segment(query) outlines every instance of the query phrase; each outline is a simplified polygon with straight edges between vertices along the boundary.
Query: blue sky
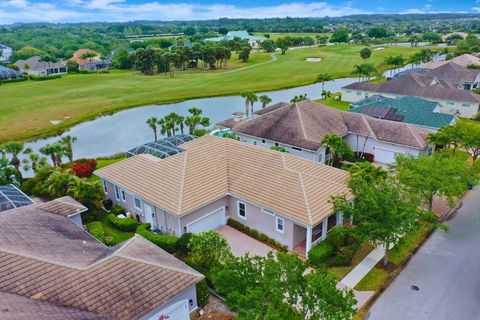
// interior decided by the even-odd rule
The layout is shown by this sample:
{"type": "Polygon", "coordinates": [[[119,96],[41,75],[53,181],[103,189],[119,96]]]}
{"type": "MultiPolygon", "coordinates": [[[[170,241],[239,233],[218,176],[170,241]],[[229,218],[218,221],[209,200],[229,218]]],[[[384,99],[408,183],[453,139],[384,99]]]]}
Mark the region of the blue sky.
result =
{"type": "Polygon", "coordinates": [[[251,18],[274,17],[311,17],[338,16],[363,13],[425,13],[448,12],[480,12],[480,0],[429,0],[423,1],[405,0],[401,1],[361,0],[344,1],[316,0],[312,1],[304,0],[163,0],[64,0],[60,1],[48,0],[0,0],[0,24],[6,24],[18,22],[80,22],[105,21],[158,20],[190,20],[213,19],[225,17],[234,18],[251,18]]]}

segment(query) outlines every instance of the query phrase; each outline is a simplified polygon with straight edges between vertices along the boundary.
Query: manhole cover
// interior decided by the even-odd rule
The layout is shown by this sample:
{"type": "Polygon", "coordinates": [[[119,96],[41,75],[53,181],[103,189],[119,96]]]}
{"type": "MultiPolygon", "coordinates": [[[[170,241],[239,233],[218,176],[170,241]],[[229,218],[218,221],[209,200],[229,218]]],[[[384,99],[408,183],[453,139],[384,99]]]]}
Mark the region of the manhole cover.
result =
{"type": "Polygon", "coordinates": [[[411,289],[415,291],[419,291],[419,287],[415,285],[413,285],[412,284],[411,289]]]}

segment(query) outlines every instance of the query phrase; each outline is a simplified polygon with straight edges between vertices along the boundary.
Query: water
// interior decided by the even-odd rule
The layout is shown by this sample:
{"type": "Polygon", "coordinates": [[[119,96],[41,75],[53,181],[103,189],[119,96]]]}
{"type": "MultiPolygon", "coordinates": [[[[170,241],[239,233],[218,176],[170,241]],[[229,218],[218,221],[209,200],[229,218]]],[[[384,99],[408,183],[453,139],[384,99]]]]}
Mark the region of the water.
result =
{"type": "MultiPolygon", "coordinates": [[[[205,98],[190,100],[178,103],[163,105],[152,105],[125,110],[108,116],[100,117],[94,120],[82,123],[73,127],[62,135],[71,135],[78,138],[78,142],[73,145],[74,158],[92,158],[116,154],[153,140],[153,131],[146,125],[146,120],[153,116],[160,118],[171,112],[175,112],[181,115],[188,116],[188,108],[195,107],[203,109],[203,115],[209,117],[212,125],[230,117],[234,111],[245,111],[244,100],[241,96],[228,96],[224,97],[205,98]]],[[[294,96],[306,93],[309,99],[321,99],[321,83],[309,85],[282,90],[260,93],[256,95],[266,94],[271,98],[273,103],[290,101],[294,96]]],[[[340,91],[341,87],[357,81],[357,78],[343,78],[325,82],[325,89],[334,92],[340,91]]],[[[57,141],[59,136],[39,140],[25,144],[36,152],[44,145],[57,141]]],[[[259,109],[261,105],[258,101],[255,105],[255,109],[259,109]]]]}

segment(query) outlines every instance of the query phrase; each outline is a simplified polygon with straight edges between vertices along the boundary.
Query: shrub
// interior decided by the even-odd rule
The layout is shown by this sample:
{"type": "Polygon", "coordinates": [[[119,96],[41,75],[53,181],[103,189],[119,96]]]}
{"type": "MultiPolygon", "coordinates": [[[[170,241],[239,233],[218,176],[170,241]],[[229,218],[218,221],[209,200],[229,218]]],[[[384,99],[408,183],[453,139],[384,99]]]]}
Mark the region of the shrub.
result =
{"type": "Polygon", "coordinates": [[[329,233],[326,241],[329,242],[337,249],[341,247],[349,246],[355,243],[356,240],[352,233],[352,229],[347,228],[343,226],[338,226],[334,228],[333,228],[329,233]]]}
{"type": "Polygon", "coordinates": [[[197,305],[201,308],[205,306],[208,302],[210,295],[210,294],[206,280],[203,280],[196,284],[197,305]]]}
{"type": "Polygon", "coordinates": [[[103,242],[105,237],[105,233],[102,225],[101,222],[97,221],[95,221],[88,224],[87,227],[88,232],[97,239],[103,242]]]}
{"type": "Polygon", "coordinates": [[[316,266],[320,266],[325,265],[328,259],[333,255],[334,251],[334,247],[330,242],[324,241],[319,244],[313,247],[308,253],[308,259],[310,263],[316,266]]]}
{"type": "Polygon", "coordinates": [[[25,179],[21,184],[21,190],[27,194],[33,194],[33,191],[36,185],[36,182],[34,178],[27,178],[29,179],[25,179]]]}
{"type": "Polygon", "coordinates": [[[107,217],[109,221],[113,226],[119,230],[129,232],[135,232],[138,226],[138,224],[137,220],[130,218],[119,218],[115,215],[113,213],[109,213],[107,217]]]}
{"type": "Polygon", "coordinates": [[[117,216],[121,214],[125,214],[126,212],[124,208],[117,204],[116,204],[111,207],[111,213],[115,215],[116,216],[117,216]]]}
{"type": "Polygon", "coordinates": [[[183,255],[188,255],[189,253],[189,244],[192,234],[193,233],[185,233],[178,239],[176,251],[180,254],[183,255]]]}
{"type": "Polygon", "coordinates": [[[56,79],[60,79],[61,77],[61,75],[55,75],[43,76],[29,75],[29,79],[35,81],[44,81],[56,79]]]}
{"type": "Polygon", "coordinates": [[[70,166],[70,167],[75,173],[79,178],[87,177],[91,176],[96,168],[97,163],[95,159],[80,159],[73,162],[70,166]]]}
{"type": "Polygon", "coordinates": [[[332,264],[335,266],[346,266],[350,265],[351,259],[348,258],[348,257],[340,255],[336,255],[332,260],[332,264]]]}
{"type": "Polygon", "coordinates": [[[256,230],[244,225],[236,220],[230,219],[227,221],[227,225],[228,225],[256,239],[269,245],[279,251],[286,252],[288,251],[288,246],[284,245],[276,240],[271,238],[267,235],[259,232],[256,230]]]}
{"type": "Polygon", "coordinates": [[[178,238],[176,236],[167,234],[155,234],[150,231],[151,226],[147,222],[146,224],[142,224],[138,226],[136,232],[145,238],[166,251],[170,253],[174,253],[176,249],[177,245],[178,238]]]}
{"type": "Polygon", "coordinates": [[[99,220],[104,213],[103,211],[94,209],[91,209],[81,214],[83,223],[86,224],[99,220]]]}
{"type": "Polygon", "coordinates": [[[107,199],[103,201],[104,208],[107,210],[111,210],[113,205],[113,204],[112,200],[108,199],[107,199]]]}

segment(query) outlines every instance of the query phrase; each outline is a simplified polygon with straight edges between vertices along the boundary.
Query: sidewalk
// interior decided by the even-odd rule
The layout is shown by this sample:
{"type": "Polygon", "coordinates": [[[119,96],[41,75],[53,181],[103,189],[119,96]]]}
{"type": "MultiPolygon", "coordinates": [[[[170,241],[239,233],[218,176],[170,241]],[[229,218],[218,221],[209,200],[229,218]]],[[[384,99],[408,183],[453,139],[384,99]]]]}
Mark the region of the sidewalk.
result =
{"type": "Polygon", "coordinates": [[[357,266],[340,281],[341,284],[348,288],[353,289],[375,266],[385,255],[385,251],[382,246],[377,246],[374,250],[367,255],[357,266]]]}

